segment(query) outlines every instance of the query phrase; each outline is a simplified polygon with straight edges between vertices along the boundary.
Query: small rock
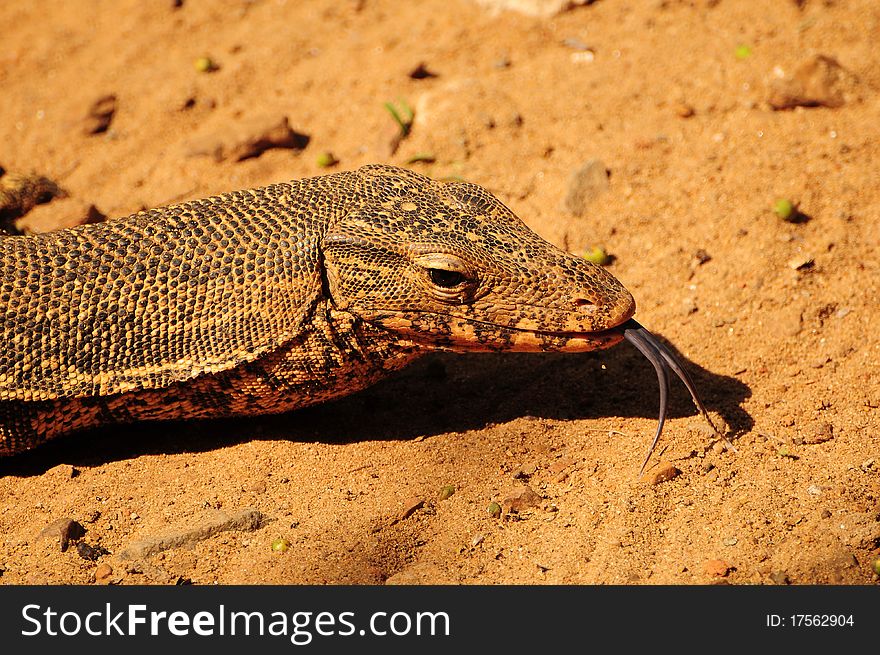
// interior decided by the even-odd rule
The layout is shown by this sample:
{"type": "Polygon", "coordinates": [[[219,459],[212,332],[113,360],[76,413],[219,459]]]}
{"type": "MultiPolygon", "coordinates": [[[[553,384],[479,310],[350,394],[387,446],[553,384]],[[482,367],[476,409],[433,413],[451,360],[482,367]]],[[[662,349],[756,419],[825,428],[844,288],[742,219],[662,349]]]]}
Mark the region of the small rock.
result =
{"type": "Polygon", "coordinates": [[[823,509],[820,515],[822,519],[827,519],[832,517],[832,512],[827,509],[823,509]]]}
{"type": "Polygon", "coordinates": [[[775,584],[786,585],[790,584],[790,580],[787,574],[783,571],[775,571],[770,573],[769,577],[775,584]]]}
{"type": "Polygon", "coordinates": [[[251,483],[248,487],[248,491],[259,494],[265,493],[267,489],[267,484],[265,480],[258,480],[251,483]]]}
{"type": "Polygon", "coordinates": [[[787,263],[788,267],[794,270],[807,270],[813,268],[815,264],[814,258],[809,255],[800,255],[793,258],[787,263]]]}
{"type": "Polygon", "coordinates": [[[608,170],[600,159],[591,159],[584,163],[578,170],[574,171],[570,177],[564,204],[567,211],[579,216],[585,215],[588,208],[593,201],[609,189],[609,177],[608,170]]]}
{"type": "Polygon", "coordinates": [[[547,469],[553,474],[559,474],[574,464],[578,461],[573,457],[566,455],[554,461],[547,469]]]}
{"type": "Polygon", "coordinates": [[[722,543],[726,546],[733,546],[737,544],[739,540],[735,537],[728,537],[730,538],[725,538],[722,543]]]}
{"type": "Polygon", "coordinates": [[[451,485],[446,485],[440,490],[439,497],[440,501],[449,499],[454,494],[456,490],[455,486],[451,485]]]}
{"type": "Polygon", "coordinates": [[[93,510],[85,515],[84,521],[88,523],[94,523],[99,519],[101,515],[100,511],[93,510]]]}
{"type": "Polygon", "coordinates": [[[674,108],[675,114],[681,118],[688,118],[692,117],[696,114],[694,107],[688,104],[683,102],[678,102],[674,108]]]}
{"type": "Polygon", "coordinates": [[[670,463],[666,462],[661,462],[657,471],[646,475],[642,478],[653,486],[673,479],[681,474],[681,470],[678,469],[670,463]]]}
{"type": "Polygon", "coordinates": [[[85,135],[89,136],[105,132],[109,127],[117,108],[117,99],[115,95],[110,94],[98,98],[91,106],[83,122],[82,130],[85,135]]]}
{"type": "Polygon", "coordinates": [[[699,248],[701,249],[696,250],[693,256],[692,262],[693,267],[699,266],[711,261],[712,257],[705,249],[699,248]]]}
{"type": "Polygon", "coordinates": [[[491,502],[487,508],[487,512],[491,518],[499,518],[501,514],[501,506],[496,502],[491,502]]]}
{"type": "Polygon", "coordinates": [[[520,467],[513,475],[513,479],[526,479],[530,477],[535,474],[537,468],[534,464],[531,464],[520,467]]]}
{"type": "Polygon", "coordinates": [[[83,541],[77,541],[76,544],[77,552],[82,559],[89,561],[95,561],[102,556],[110,554],[108,550],[99,546],[92,546],[83,541]]]}
{"type": "Polygon", "coordinates": [[[786,336],[796,336],[803,330],[803,312],[801,308],[797,307],[788,307],[783,310],[776,323],[779,327],[782,333],[786,336]]]}
{"type": "Polygon", "coordinates": [[[730,565],[725,561],[718,559],[713,559],[705,562],[703,567],[706,574],[715,577],[726,577],[729,573],[731,569],[730,565]]]}
{"type": "Polygon", "coordinates": [[[119,556],[123,559],[142,559],[166,550],[194,544],[206,539],[222,531],[232,530],[245,531],[255,531],[262,526],[264,519],[262,513],[254,509],[246,509],[232,514],[216,510],[197,520],[191,518],[181,522],[180,527],[170,527],[158,534],[132,542],[119,556]]]}
{"type": "Polygon", "coordinates": [[[437,74],[429,70],[424,62],[420,62],[417,66],[408,73],[408,76],[412,79],[420,80],[424,79],[437,77],[437,74]]]}
{"type": "Polygon", "coordinates": [[[16,220],[14,224],[16,232],[23,234],[37,234],[89,224],[104,222],[107,217],[92,204],[75,198],[65,198],[46,205],[41,205],[36,207],[26,215],[16,220]]]}
{"type": "Polygon", "coordinates": [[[831,440],[833,437],[833,425],[828,422],[821,422],[814,426],[814,430],[803,437],[803,442],[806,444],[816,444],[825,442],[831,440]]]}
{"type": "Polygon", "coordinates": [[[55,538],[59,539],[61,552],[66,551],[70,542],[82,538],[86,532],[83,526],[76,521],[68,518],[63,518],[53,522],[44,528],[38,536],[38,539],[47,538],[55,538]]]}
{"type": "Polygon", "coordinates": [[[94,574],[96,583],[101,584],[108,584],[113,573],[113,569],[110,565],[106,563],[101,563],[96,569],[94,574]]]}
{"type": "Polygon", "coordinates": [[[528,486],[524,485],[523,486],[509,493],[503,498],[502,503],[507,512],[519,512],[528,509],[539,507],[544,499],[528,486]]]}
{"type": "Polygon", "coordinates": [[[798,65],[792,76],[771,81],[768,103],[776,110],[789,109],[799,106],[810,107],[822,106],[835,108],[845,104],[847,94],[854,82],[854,77],[833,58],[825,55],[816,55],[798,65]]]}
{"type": "Polygon", "coordinates": [[[229,159],[237,161],[259,156],[268,149],[281,148],[300,150],[306,147],[310,140],[308,136],[295,131],[290,127],[287,116],[263,115],[231,123],[223,122],[222,127],[207,131],[190,141],[187,150],[188,156],[212,156],[217,162],[229,159]]]}
{"type": "Polygon", "coordinates": [[[807,493],[813,496],[817,496],[821,495],[822,491],[821,487],[817,485],[810,485],[807,489],[807,493]]]}
{"type": "Polygon", "coordinates": [[[404,507],[399,516],[400,520],[406,519],[416,511],[424,506],[424,500],[419,497],[411,497],[404,502],[404,507]]]}
{"type": "Polygon", "coordinates": [[[471,547],[476,547],[480,545],[484,541],[485,537],[483,534],[479,534],[474,536],[471,542],[471,547]]]}

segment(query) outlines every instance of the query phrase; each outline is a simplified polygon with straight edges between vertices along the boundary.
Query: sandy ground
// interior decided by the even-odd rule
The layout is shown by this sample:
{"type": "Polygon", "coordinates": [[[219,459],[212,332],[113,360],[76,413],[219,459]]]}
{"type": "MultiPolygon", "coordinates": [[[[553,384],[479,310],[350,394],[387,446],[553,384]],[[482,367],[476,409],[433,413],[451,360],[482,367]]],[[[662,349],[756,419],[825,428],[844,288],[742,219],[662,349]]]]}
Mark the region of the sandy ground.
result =
{"type": "Polygon", "coordinates": [[[658,485],[636,476],[657,420],[656,380],[648,362],[628,345],[585,355],[432,355],[372,389],[334,403],[277,417],[221,422],[147,424],[76,435],[0,463],[0,583],[116,583],[464,583],[877,584],[871,565],[880,552],[880,339],[870,326],[879,322],[880,5],[873,0],[603,0],[546,18],[495,10],[467,0],[225,1],[114,2],[4,2],[0,7],[0,164],[9,171],[41,173],[61,183],[71,197],[35,209],[45,216],[76,200],[112,216],[214,193],[323,174],[318,155],[332,151],[340,171],[376,161],[404,165],[437,178],[460,177],[488,187],[543,237],[577,254],[600,244],[616,257],[610,269],[638,299],[638,320],[679,348],[714,414],[730,425],[736,452],[719,447],[676,382],[670,421],[648,475],[671,463],[682,474],[658,485]],[[830,106],[771,109],[772,88],[817,53],[839,61],[844,91],[830,106]],[[283,117],[310,141],[304,149],[277,148],[241,161],[197,155],[199,143],[233,143],[244,126],[274,124],[283,117]],[[157,554],[132,553],[133,546],[250,508],[264,515],[259,529],[224,531],[157,554]],[[564,204],[571,174],[595,157],[610,171],[609,186],[580,217],[564,204]],[[534,506],[494,519],[486,509],[526,484],[542,497],[534,506]],[[60,549],[58,537],[40,535],[47,525],[69,517],[85,527],[84,548],[60,549]],[[384,102],[407,103],[416,111],[412,132],[392,155],[389,145],[396,128],[384,102]],[[90,105],[107,93],[117,98],[108,130],[88,136],[82,129],[90,105]],[[771,211],[777,198],[790,198],[810,220],[787,223],[771,211]],[[201,73],[193,62],[209,56],[218,70],[201,73]],[[420,63],[435,76],[410,78],[420,63]]]}

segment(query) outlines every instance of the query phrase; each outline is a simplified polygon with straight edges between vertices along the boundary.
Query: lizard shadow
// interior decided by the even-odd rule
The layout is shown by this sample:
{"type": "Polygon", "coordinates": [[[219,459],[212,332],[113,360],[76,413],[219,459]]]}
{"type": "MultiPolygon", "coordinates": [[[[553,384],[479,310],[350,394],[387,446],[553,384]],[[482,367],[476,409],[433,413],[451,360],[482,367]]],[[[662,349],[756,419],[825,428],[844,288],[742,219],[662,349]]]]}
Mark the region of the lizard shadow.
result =
{"type": "MultiPolygon", "coordinates": [[[[253,440],[283,440],[341,444],[369,440],[405,440],[476,429],[526,416],[559,420],[623,417],[656,418],[658,410],[658,386],[652,366],[634,349],[622,345],[600,353],[470,354],[432,353],[394,375],[359,393],[282,415],[244,418],[138,424],[103,428],[56,439],[33,451],[0,461],[0,475],[37,475],[61,462],[88,467],[149,454],[201,452],[253,440]]],[[[740,405],[752,394],[748,386],[736,378],[715,374],[690,362],[680,355],[710,411],[721,413],[735,436],[750,430],[755,421],[740,405]]],[[[686,389],[674,378],[667,411],[670,419],[698,413],[686,389]]]]}

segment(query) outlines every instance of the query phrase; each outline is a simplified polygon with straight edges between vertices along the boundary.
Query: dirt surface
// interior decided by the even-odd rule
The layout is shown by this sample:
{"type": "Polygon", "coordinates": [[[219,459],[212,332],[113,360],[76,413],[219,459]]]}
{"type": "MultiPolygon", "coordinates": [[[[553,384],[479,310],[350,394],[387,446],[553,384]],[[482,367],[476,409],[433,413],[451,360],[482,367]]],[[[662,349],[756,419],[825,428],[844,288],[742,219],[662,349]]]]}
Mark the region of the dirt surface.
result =
{"type": "Polygon", "coordinates": [[[653,369],[630,345],[584,355],[431,355],[384,383],[341,401],[283,416],[237,421],[140,425],[76,435],[0,463],[0,583],[414,583],[878,583],[871,564],[880,554],[880,308],[880,179],[880,5],[873,0],[602,0],[546,17],[464,0],[222,1],[149,2],[0,3],[0,163],[8,172],[44,174],[65,188],[70,197],[35,208],[33,216],[74,201],[111,217],[162,204],[379,162],[401,164],[437,178],[460,177],[488,187],[543,237],[577,254],[602,245],[615,257],[610,269],[637,297],[639,321],[679,348],[714,414],[729,424],[736,453],[717,444],[677,381],[666,432],[643,480],[636,477],[656,423],[657,391],[653,369]],[[611,173],[598,197],[567,204],[572,175],[594,158],[611,173]],[[392,154],[398,128],[383,103],[415,109],[412,131],[392,154]],[[798,222],[783,221],[772,209],[779,198],[789,198],[803,214],[798,222]],[[85,529],[63,532],[59,519],[73,519],[85,529]],[[329,169],[318,162],[327,151],[339,162],[329,169]],[[275,147],[249,152],[262,135],[275,147]]]}

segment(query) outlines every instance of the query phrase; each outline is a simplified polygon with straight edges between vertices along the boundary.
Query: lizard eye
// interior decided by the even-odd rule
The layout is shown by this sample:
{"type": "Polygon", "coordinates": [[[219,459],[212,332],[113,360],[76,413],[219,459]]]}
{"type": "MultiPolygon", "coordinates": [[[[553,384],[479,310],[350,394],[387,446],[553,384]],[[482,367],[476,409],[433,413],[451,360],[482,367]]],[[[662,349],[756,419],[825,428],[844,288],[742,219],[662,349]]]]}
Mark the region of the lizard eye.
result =
{"type": "Polygon", "coordinates": [[[429,268],[429,275],[432,282],[437,285],[444,288],[452,288],[457,286],[463,282],[465,278],[463,274],[459,272],[435,268],[429,268]]]}

